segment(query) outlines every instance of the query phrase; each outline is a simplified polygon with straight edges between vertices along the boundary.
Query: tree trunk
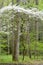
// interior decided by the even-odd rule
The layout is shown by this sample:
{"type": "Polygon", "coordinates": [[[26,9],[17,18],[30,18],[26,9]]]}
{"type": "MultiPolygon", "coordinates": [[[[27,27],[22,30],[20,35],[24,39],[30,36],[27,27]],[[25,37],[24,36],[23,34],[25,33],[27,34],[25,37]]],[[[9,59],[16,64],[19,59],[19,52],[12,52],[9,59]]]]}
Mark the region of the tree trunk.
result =
{"type": "Polygon", "coordinates": [[[38,0],[35,0],[35,4],[38,5],[39,4],[38,0]]]}
{"type": "Polygon", "coordinates": [[[37,47],[38,41],[38,21],[35,21],[35,33],[36,31],[35,36],[35,41],[36,39],[35,46],[35,57],[38,53],[37,54],[37,49],[38,45],[37,47]]]}
{"type": "MultiPolygon", "coordinates": [[[[1,54],[1,34],[0,36],[0,56],[1,54]]],[[[0,22],[0,33],[2,31],[1,26],[1,19],[0,22]]]]}
{"type": "Polygon", "coordinates": [[[12,49],[13,53],[12,51],[13,55],[13,59],[14,61],[18,61],[19,57],[19,48],[20,36],[20,24],[19,17],[19,13],[17,16],[17,20],[15,21],[16,23],[15,31],[13,27],[13,51],[12,49]]]}
{"type": "MultiPolygon", "coordinates": [[[[12,57],[13,61],[18,61],[19,53],[19,43],[20,35],[19,37],[20,29],[20,23],[19,18],[19,14],[17,12],[16,19],[15,23],[16,23],[14,26],[14,20],[12,19],[12,27],[13,25],[12,30],[13,41],[12,50],[12,57]],[[13,27],[16,26],[15,28],[13,27]]],[[[12,6],[14,4],[14,0],[12,0],[12,6]]],[[[13,16],[14,14],[14,10],[12,13],[12,18],[13,16]]],[[[17,3],[18,3],[18,2],[17,1],[17,3]]]]}
{"type": "Polygon", "coordinates": [[[31,58],[31,52],[30,41],[30,35],[29,30],[30,26],[29,28],[30,24],[30,23],[31,22],[27,21],[27,40],[28,48],[29,48],[27,52],[29,53],[29,58],[31,58]]]}

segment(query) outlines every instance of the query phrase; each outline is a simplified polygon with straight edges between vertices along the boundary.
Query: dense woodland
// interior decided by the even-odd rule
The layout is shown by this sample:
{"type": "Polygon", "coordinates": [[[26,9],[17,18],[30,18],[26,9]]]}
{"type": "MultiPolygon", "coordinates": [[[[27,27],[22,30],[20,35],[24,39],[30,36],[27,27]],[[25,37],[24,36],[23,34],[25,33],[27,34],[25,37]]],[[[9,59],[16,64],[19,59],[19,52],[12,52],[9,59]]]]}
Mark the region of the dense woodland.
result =
{"type": "MultiPolygon", "coordinates": [[[[20,12],[18,11],[20,10],[16,11],[12,9],[11,10],[7,10],[2,13],[0,12],[0,62],[12,62],[12,59],[15,63],[15,61],[19,62],[17,61],[23,61],[21,62],[26,61],[30,62],[28,61],[30,60],[43,60],[43,18],[42,14],[41,16],[36,16],[35,14],[35,16],[27,14],[24,12],[20,12]],[[41,17],[42,15],[42,18],[41,17]]],[[[42,11],[43,14],[43,0],[0,0],[0,10],[1,12],[1,9],[5,10],[3,8],[7,6],[12,6],[12,8],[14,4],[16,8],[17,5],[19,9],[19,6],[24,8],[25,10],[28,9],[32,10],[34,12],[42,11]]]]}

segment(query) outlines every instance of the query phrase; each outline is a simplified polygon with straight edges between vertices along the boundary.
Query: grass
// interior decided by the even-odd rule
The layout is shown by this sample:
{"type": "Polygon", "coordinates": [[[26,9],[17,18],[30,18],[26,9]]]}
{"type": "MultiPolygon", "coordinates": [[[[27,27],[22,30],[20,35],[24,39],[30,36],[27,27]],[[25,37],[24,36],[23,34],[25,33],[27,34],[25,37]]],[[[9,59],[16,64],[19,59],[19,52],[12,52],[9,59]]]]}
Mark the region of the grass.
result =
{"type": "Polygon", "coordinates": [[[0,62],[12,62],[12,56],[10,55],[0,55],[0,62]]]}
{"type": "MultiPolygon", "coordinates": [[[[12,61],[12,55],[0,55],[0,62],[4,63],[3,62],[5,63],[8,62],[6,63],[11,62],[11,63],[15,61],[12,61]]],[[[19,56],[19,61],[17,62],[23,62],[27,62],[28,59],[29,62],[30,59],[29,58],[25,56],[25,57],[24,61],[22,60],[22,56],[19,56]]]]}
{"type": "MultiPolygon", "coordinates": [[[[41,59],[42,58],[42,56],[38,56],[38,58],[36,57],[36,59],[34,59],[34,57],[32,56],[31,60],[28,56],[25,56],[24,60],[22,60],[22,56],[19,56],[19,61],[18,61],[19,63],[28,63],[31,62],[32,63],[33,61],[40,61],[43,60],[43,59],[41,59]]],[[[0,64],[2,62],[2,63],[15,63],[14,61],[12,61],[12,55],[0,55],[0,64]]],[[[16,62],[17,63],[17,62],[16,62]]]]}

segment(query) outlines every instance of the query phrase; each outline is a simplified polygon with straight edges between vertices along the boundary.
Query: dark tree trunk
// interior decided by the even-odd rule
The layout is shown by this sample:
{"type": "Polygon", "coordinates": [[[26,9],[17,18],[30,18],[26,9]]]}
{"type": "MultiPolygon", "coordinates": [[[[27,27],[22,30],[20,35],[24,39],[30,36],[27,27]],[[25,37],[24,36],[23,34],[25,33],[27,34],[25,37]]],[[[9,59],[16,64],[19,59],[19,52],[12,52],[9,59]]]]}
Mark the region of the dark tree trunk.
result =
{"type": "Polygon", "coordinates": [[[35,0],[35,4],[38,5],[39,4],[38,0],[35,0]]]}

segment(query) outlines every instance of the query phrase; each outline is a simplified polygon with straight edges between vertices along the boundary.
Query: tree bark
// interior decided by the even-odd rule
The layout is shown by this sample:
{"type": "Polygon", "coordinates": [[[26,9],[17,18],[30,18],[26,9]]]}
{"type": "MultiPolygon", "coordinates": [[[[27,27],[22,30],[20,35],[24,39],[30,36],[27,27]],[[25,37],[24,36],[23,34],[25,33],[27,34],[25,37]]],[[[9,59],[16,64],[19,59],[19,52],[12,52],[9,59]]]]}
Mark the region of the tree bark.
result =
{"type": "Polygon", "coordinates": [[[27,21],[27,40],[28,48],[29,48],[27,52],[28,52],[29,56],[30,59],[31,57],[31,52],[30,41],[30,32],[29,34],[30,23],[31,22],[27,21]]]}
{"type": "Polygon", "coordinates": [[[37,52],[37,49],[38,45],[37,47],[38,41],[38,21],[36,19],[35,24],[35,41],[36,39],[35,46],[35,57],[38,53],[37,52]]]}
{"type": "MultiPolygon", "coordinates": [[[[12,57],[13,61],[18,61],[19,57],[19,43],[20,35],[19,37],[20,29],[20,23],[19,18],[19,14],[18,12],[16,16],[16,20],[15,23],[17,24],[14,24],[14,20],[12,18],[12,27],[13,25],[12,30],[13,41],[12,50],[12,57]],[[16,27],[15,28],[15,26],[16,26],[16,27]]],[[[12,0],[12,6],[14,4],[14,0],[12,0]]],[[[12,16],[13,18],[14,11],[12,12],[12,16]]],[[[18,3],[18,2],[17,1],[17,3],[18,3]]]]}
{"type": "Polygon", "coordinates": [[[15,29],[16,28],[15,30],[13,27],[13,59],[14,61],[18,61],[19,59],[19,48],[20,36],[20,26],[19,15],[17,15],[16,25],[15,29]]]}
{"type": "Polygon", "coordinates": [[[38,0],[35,0],[35,4],[38,5],[39,4],[38,0]]]}

